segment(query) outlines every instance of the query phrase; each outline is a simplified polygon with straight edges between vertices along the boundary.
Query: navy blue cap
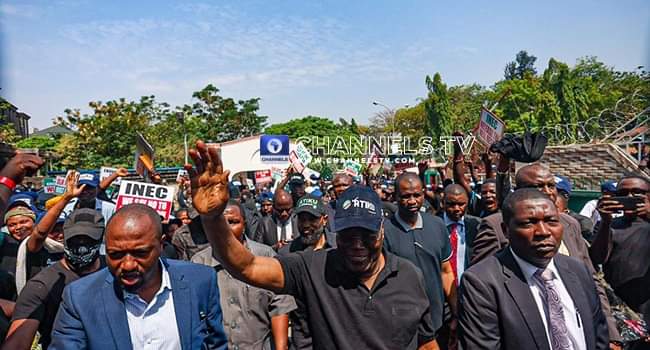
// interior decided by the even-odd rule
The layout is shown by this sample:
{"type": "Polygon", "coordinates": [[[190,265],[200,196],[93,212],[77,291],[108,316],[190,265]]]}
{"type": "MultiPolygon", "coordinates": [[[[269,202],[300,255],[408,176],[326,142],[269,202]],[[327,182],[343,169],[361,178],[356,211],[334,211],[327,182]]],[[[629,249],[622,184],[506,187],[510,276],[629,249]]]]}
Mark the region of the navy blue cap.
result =
{"type": "Polygon", "coordinates": [[[604,181],[601,185],[601,192],[616,192],[617,182],[612,180],[607,180],[609,181],[604,181]]]}
{"type": "Polygon", "coordinates": [[[35,206],[36,198],[26,192],[22,192],[20,193],[16,193],[11,196],[8,202],[7,211],[12,208],[18,206],[23,206],[35,212],[37,211],[35,206]]]}
{"type": "Polygon", "coordinates": [[[382,221],[381,206],[381,201],[378,195],[369,187],[365,186],[353,185],[343,192],[336,202],[336,211],[334,221],[335,231],[341,231],[354,227],[366,229],[375,232],[380,230],[382,221]]]}
{"type": "Polygon", "coordinates": [[[556,175],[555,178],[556,184],[556,188],[558,192],[564,192],[569,195],[571,194],[572,190],[572,186],[569,179],[567,177],[556,175]]]}
{"type": "Polygon", "coordinates": [[[85,185],[88,187],[93,187],[95,188],[99,186],[99,179],[98,175],[94,173],[85,172],[79,174],[79,178],[78,185],[85,185]]]}
{"type": "Polygon", "coordinates": [[[270,201],[273,202],[273,194],[270,192],[261,192],[259,196],[259,202],[261,203],[266,201],[270,201]]]}

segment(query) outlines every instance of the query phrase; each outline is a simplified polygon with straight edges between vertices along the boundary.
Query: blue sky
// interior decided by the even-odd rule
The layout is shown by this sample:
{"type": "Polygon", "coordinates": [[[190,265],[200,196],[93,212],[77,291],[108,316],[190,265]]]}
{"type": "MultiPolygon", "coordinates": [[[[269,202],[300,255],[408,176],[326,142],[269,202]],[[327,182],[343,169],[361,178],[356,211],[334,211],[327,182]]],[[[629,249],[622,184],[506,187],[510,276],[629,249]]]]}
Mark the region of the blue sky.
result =
{"type": "Polygon", "coordinates": [[[132,99],[151,94],[174,105],[191,102],[191,93],[211,82],[221,89],[222,95],[239,99],[261,97],[261,113],[269,116],[269,124],[307,115],[317,115],[334,119],[354,117],[363,123],[382,108],[370,104],[376,99],[393,108],[414,103],[426,94],[425,75],[440,72],[448,85],[479,83],[487,86],[502,78],[504,66],[521,48],[538,57],[537,70],[543,70],[551,56],[573,65],[578,57],[593,55],[620,70],[632,70],[641,65],[650,66],[650,0],[535,1],[229,1],[25,1],[1,0],[0,5],[1,54],[0,94],[32,116],[31,127],[45,128],[66,108],[79,108],[88,112],[87,103],[92,100],[132,99]]]}

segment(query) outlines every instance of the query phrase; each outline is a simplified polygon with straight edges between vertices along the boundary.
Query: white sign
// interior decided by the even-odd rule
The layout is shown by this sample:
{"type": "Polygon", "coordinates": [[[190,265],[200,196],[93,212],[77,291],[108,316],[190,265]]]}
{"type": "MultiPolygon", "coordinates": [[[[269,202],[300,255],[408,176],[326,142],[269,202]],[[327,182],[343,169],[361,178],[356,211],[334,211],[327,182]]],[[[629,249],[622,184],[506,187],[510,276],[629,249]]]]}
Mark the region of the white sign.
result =
{"type": "Polygon", "coordinates": [[[116,210],[127,205],[137,203],[147,205],[157,211],[165,220],[169,219],[172,208],[175,191],[174,187],[163,186],[154,184],[130,181],[124,180],[121,184],[117,200],[116,210]]]}
{"type": "Polygon", "coordinates": [[[248,178],[246,178],[246,183],[249,189],[249,190],[253,191],[255,190],[255,186],[253,180],[248,178]]]}
{"type": "Polygon", "coordinates": [[[188,174],[187,170],[183,169],[179,169],[178,173],[177,174],[176,181],[177,183],[180,182],[181,178],[186,177],[184,178],[189,178],[189,174],[188,174]]]}
{"type": "Polygon", "coordinates": [[[481,108],[480,121],[477,130],[477,139],[486,146],[489,147],[494,143],[500,140],[503,136],[505,129],[505,123],[501,120],[495,115],[491,112],[484,108],[481,108]]]}
{"type": "Polygon", "coordinates": [[[296,147],[295,151],[298,158],[304,167],[305,167],[311,162],[312,158],[312,156],[309,150],[304,146],[302,142],[301,142],[296,145],[296,147]]]}
{"type": "MultiPolygon", "coordinates": [[[[101,167],[100,170],[100,175],[99,177],[100,183],[106,178],[110,177],[113,174],[117,172],[117,168],[107,167],[101,167]]],[[[113,183],[114,185],[118,186],[121,184],[122,178],[123,177],[117,177],[113,183]]]]}

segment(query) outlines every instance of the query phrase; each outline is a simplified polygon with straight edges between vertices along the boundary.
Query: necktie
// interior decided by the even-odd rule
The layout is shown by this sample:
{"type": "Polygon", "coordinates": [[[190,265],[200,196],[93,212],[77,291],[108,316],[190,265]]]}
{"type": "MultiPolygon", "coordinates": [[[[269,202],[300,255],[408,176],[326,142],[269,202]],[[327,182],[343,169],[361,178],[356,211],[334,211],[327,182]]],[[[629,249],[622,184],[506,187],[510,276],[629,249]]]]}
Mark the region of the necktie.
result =
{"type": "Polygon", "coordinates": [[[451,224],[450,239],[451,248],[452,252],[450,260],[454,275],[455,279],[456,285],[458,285],[457,269],[457,257],[458,235],[458,224],[456,223],[451,224]]]}
{"type": "Polygon", "coordinates": [[[538,283],[543,296],[546,313],[547,324],[550,335],[551,343],[552,350],[563,350],[572,349],[559,295],[552,280],[555,278],[553,271],[546,269],[538,269],[533,276],[538,283]]]}
{"type": "Polygon", "coordinates": [[[281,228],[281,233],[280,237],[281,241],[286,241],[286,224],[280,223],[282,225],[281,228]]]}

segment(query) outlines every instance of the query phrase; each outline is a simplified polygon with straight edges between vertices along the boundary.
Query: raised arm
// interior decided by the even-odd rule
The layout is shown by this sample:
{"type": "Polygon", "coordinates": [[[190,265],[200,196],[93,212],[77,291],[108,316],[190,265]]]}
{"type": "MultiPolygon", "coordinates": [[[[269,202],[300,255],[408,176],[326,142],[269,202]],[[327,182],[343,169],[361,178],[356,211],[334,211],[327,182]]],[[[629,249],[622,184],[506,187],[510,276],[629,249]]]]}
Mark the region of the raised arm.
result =
{"type": "Polygon", "coordinates": [[[72,199],[78,197],[86,186],[84,185],[79,187],[77,186],[79,175],[76,171],[70,171],[66,180],[66,190],[61,199],[49,209],[33,230],[27,243],[27,247],[30,252],[37,252],[41,250],[48,235],[54,227],[58,218],[65,207],[72,199]]]}
{"type": "Polygon", "coordinates": [[[216,259],[220,261],[227,271],[237,278],[249,284],[277,292],[284,288],[284,273],[278,260],[268,257],[254,256],[233,235],[223,215],[224,210],[229,199],[228,186],[229,171],[224,169],[216,148],[209,148],[201,141],[197,141],[195,149],[191,149],[189,153],[196,167],[187,167],[191,182],[193,205],[201,217],[202,224],[207,237],[212,247],[216,259]]]}
{"type": "Polygon", "coordinates": [[[119,177],[124,177],[128,175],[128,170],[125,168],[118,168],[117,171],[101,181],[99,185],[99,190],[104,191],[111,186],[112,183],[119,177]]]}
{"type": "Polygon", "coordinates": [[[3,217],[11,195],[15,186],[21,183],[24,177],[27,174],[34,172],[42,166],[44,162],[39,156],[31,154],[21,153],[16,153],[0,170],[0,178],[5,178],[10,181],[3,180],[3,184],[0,184],[0,216],[3,217]],[[9,181],[13,182],[13,186],[10,186],[9,181]]]}

